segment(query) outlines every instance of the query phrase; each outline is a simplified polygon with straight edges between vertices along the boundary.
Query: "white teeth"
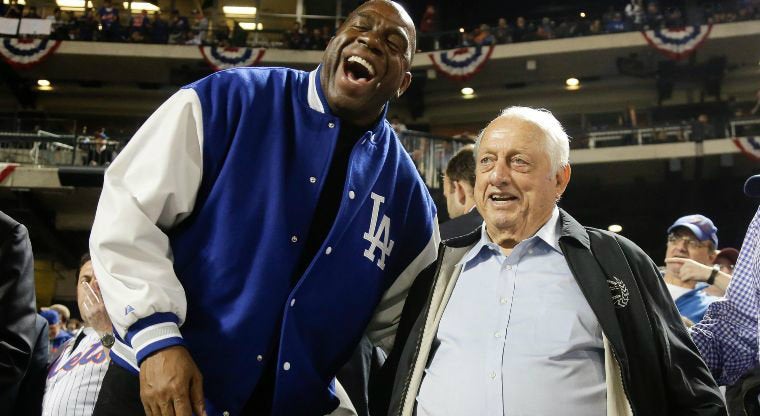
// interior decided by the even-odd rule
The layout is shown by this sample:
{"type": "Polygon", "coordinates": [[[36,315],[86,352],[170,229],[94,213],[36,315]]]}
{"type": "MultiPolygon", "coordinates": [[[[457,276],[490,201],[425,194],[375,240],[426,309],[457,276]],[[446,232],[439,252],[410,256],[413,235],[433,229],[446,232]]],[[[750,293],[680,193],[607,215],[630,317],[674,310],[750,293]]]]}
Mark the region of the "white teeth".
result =
{"type": "Polygon", "coordinates": [[[371,78],[375,75],[375,71],[371,64],[369,62],[362,58],[358,56],[350,56],[348,59],[349,62],[355,62],[360,64],[366,68],[370,75],[371,78]]]}

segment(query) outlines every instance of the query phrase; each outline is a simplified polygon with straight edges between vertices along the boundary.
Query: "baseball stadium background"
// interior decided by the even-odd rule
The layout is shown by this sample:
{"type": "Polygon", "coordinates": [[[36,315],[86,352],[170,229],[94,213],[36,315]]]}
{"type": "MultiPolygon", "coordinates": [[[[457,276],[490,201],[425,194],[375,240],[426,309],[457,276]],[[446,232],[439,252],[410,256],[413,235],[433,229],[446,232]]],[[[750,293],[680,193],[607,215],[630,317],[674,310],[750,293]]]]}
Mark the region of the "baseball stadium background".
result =
{"type": "MultiPolygon", "coordinates": [[[[657,262],[664,257],[666,227],[678,216],[697,212],[712,218],[719,229],[720,246],[738,246],[757,203],[745,198],[740,190],[745,179],[760,170],[760,1],[658,1],[659,15],[627,15],[628,1],[433,1],[402,1],[417,23],[419,50],[412,65],[413,83],[408,92],[390,107],[389,116],[439,205],[439,218],[446,220],[445,202],[441,194],[441,175],[450,155],[473,138],[503,108],[512,104],[546,108],[555,113],[571,135],[572,180],[560,204],[584,224],[605,229],[618,224],[621,234],[635,241],[657,262]],[[508,24],[499,28],[501,16],[508,24]]],[[[102,1],[58,0],[3,0],[0,39],[0,209],[29,227],[34,250],[39,305],[74,302],[74,269],[80,254],[85,251],[105,168],[154,109],[181,86],[219,70],[237,65],[282,66],[311,70],[317,65],[330,32],[358,2],[343,0],[166,0],[149,3],[114,2],[119,20],[108,23],[87,17],[85,7],[101,8],[102,1]],[[148,24],[160,8],[165,26],[148,24]],[[24,7],[20,20],[7,10],[24,7]]]]}

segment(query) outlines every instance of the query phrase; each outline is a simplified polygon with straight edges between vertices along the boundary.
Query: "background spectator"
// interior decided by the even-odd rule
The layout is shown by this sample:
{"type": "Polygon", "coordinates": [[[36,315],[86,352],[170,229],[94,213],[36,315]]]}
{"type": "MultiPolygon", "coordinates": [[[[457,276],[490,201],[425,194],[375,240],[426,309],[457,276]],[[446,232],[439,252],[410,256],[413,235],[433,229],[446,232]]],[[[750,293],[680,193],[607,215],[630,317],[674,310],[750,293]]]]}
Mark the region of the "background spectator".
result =
{"type": "Polygon", "coordinates": [[[104,4],[98,10],[98,19],[100,26],[101,39],[105,41],[116,41],[121,40],[119,34],[119,12],[118,8],[113,6],[111,0],[104,0],[104,4]]]}
{"type": "Polygon", "coordinates": [[[168,43],[173,44],[184,44],[187,38],[187,34],[189,29],[189,23],[187,17],[180,15],[179,11],[175,9],[171,13],[171,19],[169,25],[169,36],[168,43]]]}
{"type": "Polygon", "coordinates": [[[26,11],[25,15],[24,13],[24,18],[35,19],[40,19],[41,17],[37,12],[37,8],[34,6],[30,6],[26,11]]]}
{"type": "Polygon", "coordinates": [[[162,17],[160,11],[154,11],[153,18],[149,25],[150,41],[153,43],[164,44],[168,42],[169,35],[169,31],[168,24],[162,17]]]}
{"type": "Polygon", "coordinates": [[[49,332],[49,361],[51,362],[55,360],[60,353],[60,349],[63,344],[73,336],[67,332],[62,330],[62,327],[59,313],[57,311],[50,309],[46,309],[39,312],[40,315],[47,320],[49,332]]]}
{"type": "Polygon", "coordinates": [[[192,12],[193,18],[194,20],[191,29],[192,37],[188,40],[188,44],[199,45],[206,44],[207,34],[209,27],[209,22],[202,9],[194,9],[192,12]]]}
{"type": "Polygon", "coordinates": [[[512,40],[511,35],[511,31],[508,25],[507,20],[503,17],[499,18],[497,26],[494,33],[497,43],[500,44],[510,43],[512,40]]]}
{"type": "Polygon", "coordinates": [[[147,36],[147,29],[149,22],[149,18],[147,10],[142,10],[141,13],[134,15],[130,17],[129,28],[129,39],[134,42],[140,43],[145,41],[147,36]]]}

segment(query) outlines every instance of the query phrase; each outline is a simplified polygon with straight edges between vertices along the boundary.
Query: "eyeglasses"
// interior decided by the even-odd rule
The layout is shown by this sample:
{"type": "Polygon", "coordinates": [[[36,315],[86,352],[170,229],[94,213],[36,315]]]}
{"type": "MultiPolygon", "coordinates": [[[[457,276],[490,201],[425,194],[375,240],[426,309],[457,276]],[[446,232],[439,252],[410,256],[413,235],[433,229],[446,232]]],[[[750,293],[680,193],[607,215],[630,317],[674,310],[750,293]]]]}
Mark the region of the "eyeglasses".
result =
{"type": "Polygon", "coordinates": [[[698,249],[704,247],[706,243],[702,242],[690,237],[686,236],[677,236],[673,234],[669,234],[667,240],[669,244],[675,244],[682,241],[685,242],[688,249],[698,249]]]}

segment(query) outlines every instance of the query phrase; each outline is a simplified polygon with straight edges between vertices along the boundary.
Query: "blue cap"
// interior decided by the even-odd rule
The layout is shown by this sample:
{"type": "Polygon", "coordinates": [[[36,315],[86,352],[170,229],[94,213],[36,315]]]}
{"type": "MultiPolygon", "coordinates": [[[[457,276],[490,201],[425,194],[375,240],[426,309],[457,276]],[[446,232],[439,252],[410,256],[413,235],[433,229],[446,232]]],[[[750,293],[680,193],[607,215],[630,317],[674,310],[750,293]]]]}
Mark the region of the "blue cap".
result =
{"type": "Polygon", "coordinates": [[[744,185],[744,191],[747,196],[756,198],[760,198],[760,175],[755,175],[748,178],[744,185]]]}
{"type": "Polygon", "coordinates": [[[670,233],[676,228],[681,227],[685,227],[694,233],[698,240],[703,241],[711,240],[716,248],[718,245],[717,228],[710,219],[702,215],[696,214],[681,217],[672,225],[668,228],[667,232],[670,233]]]}
{"type": "Polygon", "coordinates": [[[46,319],[49,325],[59,324],[60,320],[60,316],[58,312],[54,310],[50,309],[46,309],[39,312],[40,315],[46,319]]]}

